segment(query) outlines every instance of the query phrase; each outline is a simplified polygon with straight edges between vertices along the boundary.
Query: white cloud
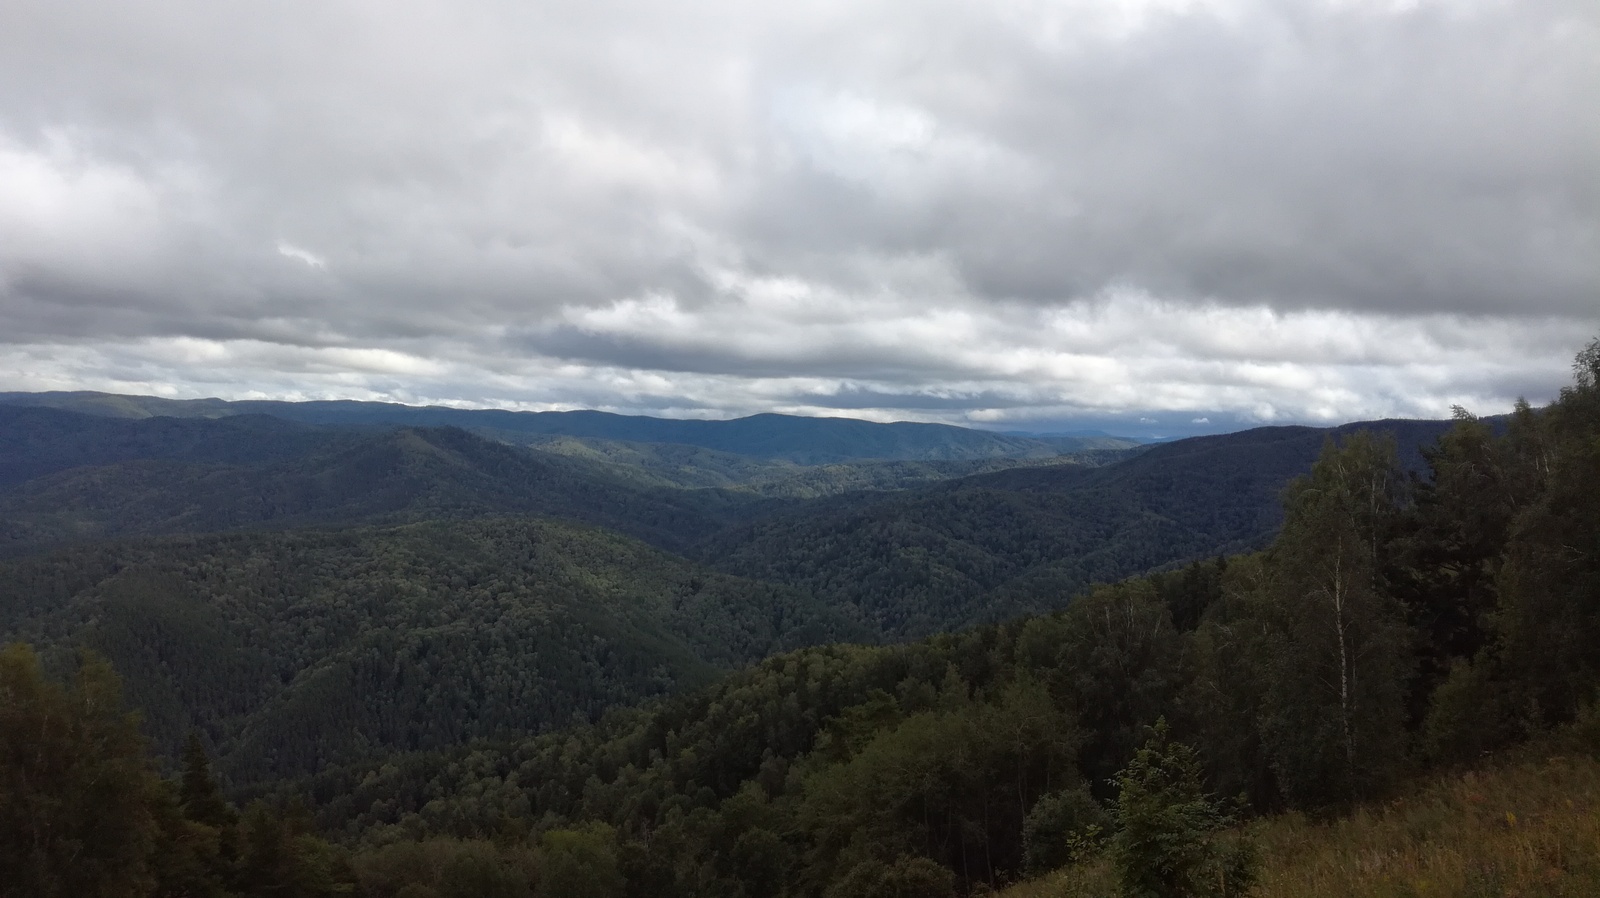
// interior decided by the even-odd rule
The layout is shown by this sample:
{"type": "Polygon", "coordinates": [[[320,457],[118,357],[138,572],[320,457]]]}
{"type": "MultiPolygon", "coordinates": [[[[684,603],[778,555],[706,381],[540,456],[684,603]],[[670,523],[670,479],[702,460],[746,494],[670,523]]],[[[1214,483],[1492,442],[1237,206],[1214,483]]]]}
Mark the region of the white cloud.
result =
{"type": "Polygon", "coordinates": [[[1565,379],[1571,354],[1600,327],[1600,126],[1587,85],[1600,82],[1600,9],[1585,0],[1271,3],[1264,0],[1005,0],[880,0],[771,5],[695,0],[685,3],[357,3],[296,0],[266,6],[21,0],[0,10],[0,389],[45,384],[190,393],[372,396],[705,415],[772,410],[1014,424],[1092,414],[1159,418],[1164,426],[1444,413],[1452,402],[1494,411],[1519,393],[1548,397],[1565,379]]]}

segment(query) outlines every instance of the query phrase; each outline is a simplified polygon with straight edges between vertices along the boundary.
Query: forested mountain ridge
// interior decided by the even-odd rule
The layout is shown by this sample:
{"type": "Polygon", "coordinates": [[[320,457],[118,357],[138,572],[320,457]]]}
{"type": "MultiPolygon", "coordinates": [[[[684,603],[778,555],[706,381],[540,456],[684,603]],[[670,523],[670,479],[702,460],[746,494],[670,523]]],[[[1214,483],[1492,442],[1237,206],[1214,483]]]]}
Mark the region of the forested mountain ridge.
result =
{"type": "Polygon", "coordinates": [[[608,465],[610,470],[641,485],[687,489],[722,488],[773,498],[820,498],[854,491],[910,489],[977,474],[1034,466],[1111,464],[1145,450],[1143,446],[1121,446],[1121,441],[1109,440],[1110,448],[1073,448],[1056,457],[1001,457],[955,460],[873,460],[805,465],[781,459],[765,459],[680,444],[623,441],[553,435],[527,435],[487,430],[475,431],[487,437],[552,453],[608,465]]]}
{"type": "Polygon", "coordinates": [[[618,441],[682,444],[757,458],[811,465],[864,460],[954,460],[996,458],[1048,458],[1074,451],[1129,448],[1138,442],[1111,437],[1055,438],[1040,440],[946,425],[908,422],[876,423],[850,418],[824,418],[763,414],[728,420],[671,419],[613,414],[598,411],[524,412],[405,406],[391,403],[345,401],[177,400],[95,393],[0,393],[0,404],[41,405],[116,417],[219,417],[238,414],[263,414],[303,423],[336,426],[377,425],[425,427],[451,426],[510,435],[560,435],[618,441]]]}
{"type": "MultiPolygon", "coordinates": [[[[335,428],[260,417],[110,419],[40,408],[0,408],[0,472],[13,480],[38,475],[0,490],[0,552],[15,554],[63,543],[99,538],[266,527],[337,526],[504,514],[547,515],[607,526],[670,549],[693,554],[740,574],[783,582],[866,612],[887,635],[913,635],[1052,606],[1093,580],[1109,580],[1172,562],[1256,544],[1277,524],[1276,492],[1312,460],[1323,432],[1308,428],[1272,428],[1164,444],[1094,470],[1075,459],[865,463],[804,467],[768,462],[740,465],[735,456],[668,444],[609,444],[626,462],[514,447],[452,429],[335,428]],[[722,466],[714,480],[758,479],[731,490],[676,490],[634,463],[642,456],[658,461],[681,452],[679,470],[722,466]],[[883,488],[800,505],[759,497],[826,495],[851,486],[883,488]],[[1054,464],[962,477],[964,469],[1043,462],[1054,464]],[[872,603],[839,590],[878,592],[872,603]]],[[[1437,422],[1379,422],[1409,447],[1443,426],[1437,422]]]]}
{"type": "Polygon", "coordinates": [[[328,532],[257,533],[99,545],[0,564],[0,632],[46,647],[92,646],[116,664],[158,744],[174,755],[188,731],[199,729],[220,752],[220,767],[238,783],[298,774],[395,751],[448,747],[465,740],[519,736],[598,716],[604,709],[706,682],[716,670],[750,663],[784,648],[870,636],[862,627],[792,591],[716,573],[606,531],[535,521],[509,519],[328,532]]]}
{"type": "Polygon", "coordinates": [[[0,552],[15,554],[66,542],[125,536],[212,532],[251,527],[340,526],[512,514],[552,516],[602,525],[664,546],[681,547],[724,526],[726,513],[746,501],[735,494],[642,487],[581,461],[495,443],[456,429],[306,430],[300,425],[259,417],[193,423],[163,418],[118,423],[51,411],[52,419],[8,431],[28,434],[23,450],[7,451],[5,468],[14,471],[53,470],[0,491],[0,552]]]}
{"type": "MultiPolygon", "coordinates": [[[[576,460],[493,442],[454,428],[331,428],[263,417],[108,419],[49,409],[1,409],[13,471],[58,467],[0,492],[0,513],[15,552],[59,540],[92,544],[0,567],[10,586],[0,598],[0,631],[48,645],[89,644],[111,656],[168,752],[192,726],[203,730],[235,783],[465,740],[514,737],[701,681],[716,669],[751,662],[784,647],[834,640],[898,640],[1060,606],[1089,584],[1259,541],[1276,525],[1276,492],[1313,457],[1323,433],[1310,429],[1274,429],[1153,447],[1134,459],[1102,467],[1070,464],[983,474],[890,493],[860,492],[804,503],[758,503],[733,493],[643,487],[576,460]],[[591,522],[692,554],[724,573],[627,545],[616,536],[551,524],[481,519],[508,513],[591,522]],[[239,531],[242,535],[128,541],[136,535],[239,531]],[[519,711],[484,682],[491,680],[523,696],[519,711]],[[376,531],[370,526],[443,519],[456,522],[376,531]],[[424,608],[456,608],[451,622],[418,614],[424,608]],[[659,604],[668,594],[703,618],[659,604]],[[727,528],[753,514],[758,523],[727,528]]],[[[893,468],[987,464],[1000,462],[882,462],[893,468]]],[[[1435,421],[1404,426],[1438,432],[1435,421]]]]}
{"type": "Polygon", "coordinates": [[[1283,520],[1279,496],[1286,485],[1309,468],[1327,439],[1363,430],[1390,436],[1413,466],[1423,465],[1419,448],[1434,441],[1451,426],[1441,421],[1378,421],[1329,430],[1306,427],[1273,427],[1157,445],[1112,465],[1031,467],[954,479],[913,491],[842,497],[774,512],[716,535],[697,551],[700,557],[726,571],[804,589],[833,607],[851,608],[891,637],[908,638],[1060,607],[1092,583],[1113,581],[1176,562],[1263,546],[1283,520]]]}
{"type": "Polygon", "coordinates": [[[129,461],[169,461],[202,464],[256,464],[293,459],[331,446],[343,439],[339,432],[262,415],[240,415],[221,420],[164,417],[129,421],[43,407],[0,405],[0,488],[69,468],[106,465],[129,461]]]}

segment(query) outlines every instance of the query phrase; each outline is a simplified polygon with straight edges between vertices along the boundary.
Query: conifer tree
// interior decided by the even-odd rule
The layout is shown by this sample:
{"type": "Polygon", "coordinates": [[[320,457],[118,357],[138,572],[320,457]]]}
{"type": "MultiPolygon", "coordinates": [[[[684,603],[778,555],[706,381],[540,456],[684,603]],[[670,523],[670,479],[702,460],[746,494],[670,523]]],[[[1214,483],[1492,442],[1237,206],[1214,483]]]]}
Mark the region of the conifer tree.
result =
{"type": "Polygon", "coordinates": [[[136,716],[122,711],[119,679],[104,660],[86,653],[73,680],[64,686],[46,679],[35,652],[19,643],[0,651],[0,872],[0,896],[12,898],[133,898],[153,887],[149,858],[158,826],[150,808],[159,784],[149,766],[136,716]]]}
{"type": "Polygon", "coordinates": [[[1224,831],[1236,822],[1230,809],[1203,789],[1200,759],[1191,747],[1171,740],[1165,719],[1159,719],[1148,740],[1116,779],[1119,793],[1114,806],[1118,829],[1110,844],[1123,898],[1226,898],[1245,894],[1254,878],[1254,855],[1248,843],[1226,837],[1224,831]]]}
{"type": "Polygon", "coordinates": [[[188,819],[219,828],[231,825],[236,822],[236,817],[228,807],[212,774],[209,758],[197,732],[190,732],[183,755],[183,771],[179,795],[184,814],[188,819]]]}

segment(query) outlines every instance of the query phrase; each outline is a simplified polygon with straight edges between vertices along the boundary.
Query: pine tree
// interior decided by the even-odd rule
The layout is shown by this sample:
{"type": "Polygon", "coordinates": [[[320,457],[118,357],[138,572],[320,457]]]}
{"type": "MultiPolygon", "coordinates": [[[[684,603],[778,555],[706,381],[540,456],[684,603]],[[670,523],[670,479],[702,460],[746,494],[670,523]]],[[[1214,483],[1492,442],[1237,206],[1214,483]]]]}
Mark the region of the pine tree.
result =
{"type": "Polygon", "coordinates": [[[160,784],[150,768],[136,716],[122,711],[119,680],[106,662],[86,653],[73,680],[64,686],[45,678],[33,649],[17,643],[0,652],[0,872],[0,896],[7,898],[119,898],[143,895],[153,884],[149,861],[158,826],[151,810],[160,784]]]}
{"type": "Polygon", "coordinates": [[[1171,740],[1165,719],[1159,719],[1148,740],[1115,780],[1119,791],[1114,807],[1118,828],[1110,848],[1124,898],[1223,898],[1245,894],[1254,878],[1254,855],[1248,843],[1226,836],[1225,830],[1236,822],[1230,808],[1204,791],[1200,762],[1193,748],[1171,740]]]}
{"type": "Polygon", "coordinates": [[[210,761],[198,733],[190,732],[183,755],[183,771],[179,796],[183,812],[188,819],[219,828],[230,826],[236,822],[236,816],[227,805],[211,772],[210,761]]]}

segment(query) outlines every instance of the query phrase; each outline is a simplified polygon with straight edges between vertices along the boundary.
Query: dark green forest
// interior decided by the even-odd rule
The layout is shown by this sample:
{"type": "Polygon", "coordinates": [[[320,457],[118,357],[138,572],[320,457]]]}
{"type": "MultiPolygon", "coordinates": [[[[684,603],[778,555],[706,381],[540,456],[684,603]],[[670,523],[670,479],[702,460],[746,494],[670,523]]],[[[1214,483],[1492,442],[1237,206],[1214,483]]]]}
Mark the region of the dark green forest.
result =
{"type": "Polygon", "coordinates": [[[188,418],[223,419],[238,415],[263,416],[310,425],[415,427],[424,428],[454,427],[484,433],[513,443],[557,436],[610,443],[659,444],[695,447],[744,458],[814,466],[865,460],[951,461],[1010,458],[1048,458],[1079,451],[1127,448],[1138,441],[1106,436],[1033,438],[937,424],[902,422],[883,424],[848,418],[825,418],[762,414],[728,420],[668,419],[590,411],[523,412],[406,406],[388,403],[348,401],[176,400],[86,392],[0,393],[0,405],[62,409],[121,419],[188,418]]]}
{"type": "Polygon", "coordinates": [[[949,896],[979,893],[1070,864],[1111,858],[1127,895],[1243,894],[1253,874],[1247,843],[1173,837],[1220,832],[1246,818],[1295,813],[1329,821],[1415,781],[1560,730],[1600,730],[1600,340],[1577,355],[1573,382],[1551,406],[1484,420],[1458,409],[1453,422],[1385,422],[1343,429],[1274,428],[1162,445],[1120,460],[1026,467],[800,501],[731,490],[677,491],[609,475],[569,493],[541,491],[529,451],[454,430],[338,431],[251,458],[103,458],[17,479],[0,502],[22,548],[0,573],[0,636],[20,642],[0,657],[0,895],[725,896],[949,896]],[[333,499],[290,505],[282,527],[175,508],[229,509],[227,497],[261,491],[279,457],[332,457],[370,441],[410,448],[430,466],[362,480],[360,464],[326,477],[333,499]],[[128,464],[220,465],[230,478],[185,497],[177,479],[127,502],[120,531],[85,495],[93,478],[125,491],[128,464]]]}

